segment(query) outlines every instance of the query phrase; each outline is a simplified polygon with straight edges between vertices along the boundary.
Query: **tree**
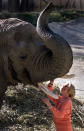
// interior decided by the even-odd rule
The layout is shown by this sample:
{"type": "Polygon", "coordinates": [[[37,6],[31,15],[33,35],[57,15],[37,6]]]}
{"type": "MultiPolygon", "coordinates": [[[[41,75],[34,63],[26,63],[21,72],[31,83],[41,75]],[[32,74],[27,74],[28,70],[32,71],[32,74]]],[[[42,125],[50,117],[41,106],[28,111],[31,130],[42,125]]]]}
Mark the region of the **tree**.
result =
{"type": "Polygon", "coordinates": [[[2,3],[2,11],[8,11],[8,0],[3,0],[1,1],[2,3]]]}
{"type": "Polygon", "coordinates": [[[48,3],[48,2],[52,1],[54,5],[58,7],[62,7],[66,9],[70,9],[79,10],[84,10],[84,0],[60,0],[62,1],[58,0],[43,0],[48,3]]]}
{"type": "Polygon", "coordinates": [[[20,9],[21,12],[26,11],[27,11],[29,2],[29,0],[21,0],[20,9]]]}
{"type": "MultiPolygon", "coordinates": [[[[34,4],[34,10],[39,10],[40,8],[40,6],[41,0],[33,0],[34,4]]],[[[42,2],[43,2],[43,1],[42,0],[42,2]]]]}
{"type": "Polygon", "coordinates": [[[8,0],[8,11],[13,12],[18,12],[20,7],[20,0],[8,0]]]}
{"type": "MultiPolygon", "coordinates": [[[[24,11],[33,11],[35,6],[35,0],[21,0],[20,10],[21,12],[24,11]]],[[[38,1],[37,0],[37,2],[38,2],[38,1]]]]}
{"type": "Polygon", "coordinates": [[[0,12],[2,9],[2,0],[0,0],[0,12]]]}

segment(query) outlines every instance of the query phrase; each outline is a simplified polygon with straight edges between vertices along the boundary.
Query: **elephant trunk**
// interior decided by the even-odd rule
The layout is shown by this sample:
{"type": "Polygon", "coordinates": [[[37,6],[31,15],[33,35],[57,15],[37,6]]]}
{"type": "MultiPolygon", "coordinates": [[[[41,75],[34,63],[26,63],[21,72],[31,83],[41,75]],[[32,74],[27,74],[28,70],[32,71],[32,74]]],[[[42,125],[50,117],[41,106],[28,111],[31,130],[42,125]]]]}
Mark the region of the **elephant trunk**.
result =
{"type": "Polygon", "coordinates": [[[44,42],[47,48],[50,49],[51,53],[52,52],[51,58],[49,59],[49,63],[48,68],[46,72],[47,72],[46,75],[48,74],[49,75],[45,77],[47,77],[47,80],[60,77],[64,76],[67,72],[68,73],[70,68],[71,68],[73,60],[73,57],[71,48],[67,42],[67,41],[62,38],[62,37],[57,34],[56,34],[49,29],[48,24],[48,17],[50,13],[54,8],[53,4],[50,2],[47,6],[41,13],[38,19],[37,24],[37,29],[36,27],[37,32],[44,42]]]}

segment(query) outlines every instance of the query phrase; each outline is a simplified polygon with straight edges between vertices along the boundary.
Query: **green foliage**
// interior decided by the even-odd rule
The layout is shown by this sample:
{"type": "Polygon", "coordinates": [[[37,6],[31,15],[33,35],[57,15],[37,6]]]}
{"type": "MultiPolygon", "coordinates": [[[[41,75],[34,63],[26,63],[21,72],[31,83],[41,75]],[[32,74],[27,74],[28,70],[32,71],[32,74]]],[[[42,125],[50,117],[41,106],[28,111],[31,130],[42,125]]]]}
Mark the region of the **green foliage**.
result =
{"type": "MultiPolygon", "coordinates": [[[[53,22],[51,21],[58,22],[69,21],[69,20],[82,16],[84,16],[84,12],[69,11],[65,11],[67,10],[63,11],[65,10],[58,12],[54,12],[50,14],[50,17],[49,22],[53,22]]],[[[31,23],[36,26],[37,19],[39,15],[39,12],[28,12],[24,13],[0,13],[0,19],[14,18],[18,18],[31,23]]]]}

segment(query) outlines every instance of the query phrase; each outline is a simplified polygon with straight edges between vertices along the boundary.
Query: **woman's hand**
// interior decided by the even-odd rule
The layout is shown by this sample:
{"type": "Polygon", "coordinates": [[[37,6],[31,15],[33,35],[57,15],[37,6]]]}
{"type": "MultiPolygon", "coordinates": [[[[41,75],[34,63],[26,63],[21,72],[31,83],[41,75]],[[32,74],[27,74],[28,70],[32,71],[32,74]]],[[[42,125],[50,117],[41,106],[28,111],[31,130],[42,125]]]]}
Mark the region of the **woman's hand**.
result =
{"type": "Polygon", "coordinates": [[[50,109],[53,107],[47,98],[43,98],[45,99],[42,99],[43,103],[45,103],[49,108],[50,109]]]}

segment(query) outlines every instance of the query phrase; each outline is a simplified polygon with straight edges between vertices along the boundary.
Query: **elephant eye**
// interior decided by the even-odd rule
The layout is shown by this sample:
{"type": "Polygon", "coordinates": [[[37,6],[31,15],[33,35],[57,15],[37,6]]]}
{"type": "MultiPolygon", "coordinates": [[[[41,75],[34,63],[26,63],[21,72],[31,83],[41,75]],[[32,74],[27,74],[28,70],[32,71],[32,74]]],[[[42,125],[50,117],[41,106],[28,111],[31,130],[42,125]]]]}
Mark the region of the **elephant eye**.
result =
{"type": "Polygon", "coordinates": [[[20,59],[24,60],[27,59],[27,55],[22,55],[24,56],[20,56],[20,59]]]}

